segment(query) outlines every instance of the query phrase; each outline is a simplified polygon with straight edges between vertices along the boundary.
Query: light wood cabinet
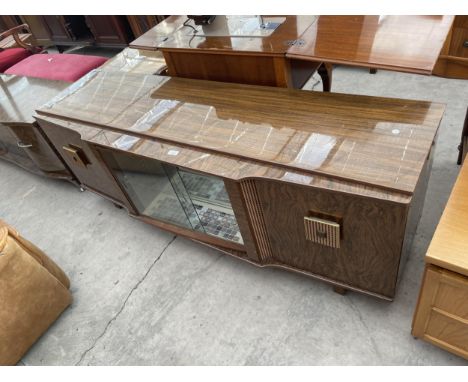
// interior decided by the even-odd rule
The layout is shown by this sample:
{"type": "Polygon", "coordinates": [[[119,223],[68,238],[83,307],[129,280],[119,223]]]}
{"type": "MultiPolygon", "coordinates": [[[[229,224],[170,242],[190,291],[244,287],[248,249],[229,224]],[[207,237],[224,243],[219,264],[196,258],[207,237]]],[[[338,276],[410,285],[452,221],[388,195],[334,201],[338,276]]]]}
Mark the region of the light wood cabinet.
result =
{"type": "Polygon", "coordinates": [[[467,359],[468,359],[468,277],[432,265],[428,265],[425,270],[421,292],[413,325],[413,335],[445,349],[467,359]]]}
{"type": "Polygon", "coordinates": [[[468,219],[468,162],[464,163],[461,170],[426,255],[426,265],[418,302],[414,315],[412,332],[414,336],[425,340],[446,350],[468,359],[468,219]]]}

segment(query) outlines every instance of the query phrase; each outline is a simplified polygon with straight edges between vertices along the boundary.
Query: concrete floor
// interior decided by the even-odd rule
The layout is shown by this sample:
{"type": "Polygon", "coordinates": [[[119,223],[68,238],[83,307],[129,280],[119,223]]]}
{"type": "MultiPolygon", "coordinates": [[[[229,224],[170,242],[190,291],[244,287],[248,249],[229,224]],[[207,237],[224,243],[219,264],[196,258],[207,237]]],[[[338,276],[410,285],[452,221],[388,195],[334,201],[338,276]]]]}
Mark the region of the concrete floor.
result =
{"type": "Polygon", "coordinates": [[[333,91],[338,92],[430,100],[446,103],[447,109],[442,124],[424,210],[410,258],[405,268],[395,301],[390,303],[354,293],[343,296],[334,293],[330,286],[306,277],[279,270],[258,268],[132,219],[109,202],[90,192],[79,192],[72,184],[40,178],[0,160],[0,216],[43,249],[64,269],[71,279],[74,303],[25,356],[20,364],[33,365],[365,365],[467,365],[464,360],[412,337],[410,328],[423,268],[423,258],[459,169],[456,163],[457,149],[468,99],[468,82],[381,71],[372,76],[366,70],[340,67],[334,72],[333,91]]]}

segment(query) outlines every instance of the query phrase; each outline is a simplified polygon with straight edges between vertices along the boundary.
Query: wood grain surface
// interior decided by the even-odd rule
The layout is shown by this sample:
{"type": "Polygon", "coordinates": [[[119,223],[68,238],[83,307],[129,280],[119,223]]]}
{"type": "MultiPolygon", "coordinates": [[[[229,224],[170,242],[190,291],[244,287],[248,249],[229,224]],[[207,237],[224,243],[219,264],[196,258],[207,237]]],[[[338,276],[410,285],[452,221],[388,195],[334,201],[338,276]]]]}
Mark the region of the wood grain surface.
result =
{"type": "Polygon", "coordinates": [[[62,160],[48,140],[44,135],[34,119],[35,110],[43,104],[69,86],[67,82],[55,81],[9,75],[0,75],[0,157],[10,161],[34,173],[54,178],[72,179],[72,176],[62,160]]]}
{"type": "MultiPolygon", "coordinates": [[[[112,167],[100,153],[104,150],[115,150],[128,155],[128,164],[149,158],[186,169],[220,177],[224,180],[246,243],[242,246],[217,242],[197,233],[172,226],[154,219],[138,217],[157,226],[199,241],[261,266],[275,266],[306,274],[345,289],[352,289],[387,299],[394,298],[402,252],[407,251],[420,215],[433,143],[444,109],[443,105],[426,102],[335,94],[319,94],[312,92],[166,77],[148,76],[97,70],[37,111],[37,120],[62,155],[70,155],[60,148],[70,146],[73,150],[67,161],[82,183],[87,187],[132,209],[132,202],[112,173],[112,167]],[[304,223],[306,217],[325,219],[340,224],[339,245],[334,248],[307,240],[304,223]],[[86,165],[73,162],[74,150],[83,150],[86,165]]],[[[132,215],[139,215],[133,207],[132,215]]]]}
{"type": "Polygon", "coordinates": [[[54,81],[42,79],[10,75],[0,75],[0,122],[5,123],[34,123],[34,111],[70,85],[69,83],[60,81],[54,81]]]}
{"type": "Polygon", "coordinates": [[[412,334],[415,336],[464,358],[468,360],[468,278],[459,274],[438,267],[427,263],[425,270],[421,289],[412,325],[412,334]]]}
{"type": "Polygon", "coordinates": [[[306,189],[300,186],[263,180],[255,181],[265,220],[265,224],[272,250],[272,257],[269,262],[287,264],[298,269],[307,271],[390,298],[394,297],[397,278],[398,267],[404,234],[407,209],[405,205],[391,205],[350,195],[342,195],[327,191],[306,189]],[[340,249],[318,244],[306,239],[304,224],[304,216],[318,217],[322,214],[332,215],[339,219],[342,230],[340,249]]]}
{"type": "Polygon", "coordinates": [[[425,74],[431,74],[454,20],[454,16],[431,16],[377,15],[357,16],[322,16],[301,35],[304,44],[290,47],[286,56],[291,58],[331,63],[425,74]]]}
{"type": "Polygon", "coordinates": [[[464,275],[468,277],[468,162],[465,161],[462,167],[446,206],[432,239],[425,258],[427,263],[436,265],[464,275]]]}
{"type": "Polygon", "coordinates": [[[38,114],[78,121],[136,136],[157,139],[169,143],[182,145],[214,153],[271,164],[290,170],[329,177],[409,194],[413,192],[437,131],[444,109],[443,105],[428,102],[338,94],[320,94],[313,92],[175,78],[96,71],[45,107],[38,110],[38,114]]]}

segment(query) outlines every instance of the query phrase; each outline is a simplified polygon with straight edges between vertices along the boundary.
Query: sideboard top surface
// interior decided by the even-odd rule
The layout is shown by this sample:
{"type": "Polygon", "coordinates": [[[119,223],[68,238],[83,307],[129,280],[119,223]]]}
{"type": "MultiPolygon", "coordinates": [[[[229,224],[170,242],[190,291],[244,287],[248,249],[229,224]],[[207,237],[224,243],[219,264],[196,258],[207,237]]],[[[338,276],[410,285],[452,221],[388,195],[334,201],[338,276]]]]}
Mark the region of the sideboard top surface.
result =
{"type": "Polygon", "coordinates": [[[203,150],[206,154],[215,153],[271,164],[276,166],[392,190],[412,195],[431,147],[444,111],[444,105],[429,102],[337,94],[329,94],[286,89],[175,78],[94,71],[38,110],[38,114],[85,123],[135,136],[183,145],[203,150]]]}
{"type": "Polygon", "coordinates": [[[71,84],[60,81],[55,81],[11,75],[0,75],[0,123],[34,123],[33,117],[35,110],[55,96],[71,84]]]}

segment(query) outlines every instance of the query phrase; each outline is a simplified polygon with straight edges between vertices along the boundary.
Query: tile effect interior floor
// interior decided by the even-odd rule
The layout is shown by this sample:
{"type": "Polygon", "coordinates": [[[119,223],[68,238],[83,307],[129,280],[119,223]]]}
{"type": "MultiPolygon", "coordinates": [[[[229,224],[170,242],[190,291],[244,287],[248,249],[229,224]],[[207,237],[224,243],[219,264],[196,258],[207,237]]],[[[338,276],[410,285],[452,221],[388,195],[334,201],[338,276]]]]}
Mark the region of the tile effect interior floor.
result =
{"type": "MultiPolygon", "coordinates": [[[[463,81],[381,71],[374,75],[363,69],[338,67],[334,72],[333,91],[339,92],[440,101],[448,105],[442,124],[423,214],[409,260],[405,267],[394,303],[390,303],[355,293],[339,296],[326,284],[303,276],[276,269],[261,269],[135,220],[104,199],[90,192],[81,192],[71,184],[42,178],[26,172],[9,163],[0,161],[0,216],[47,252],[69,274],[74,303],[30,350],[19,364],[29,365],[355,365],[467,365],[465,360],[412,337],[410,333],[411,322],[422,274],[424,255],[459,170],[456,164],[457,148],[468,99],[468,85],[463,81]]],[[[310,89],[316,82],[314,78],[305,87],[310,89]]]]}

